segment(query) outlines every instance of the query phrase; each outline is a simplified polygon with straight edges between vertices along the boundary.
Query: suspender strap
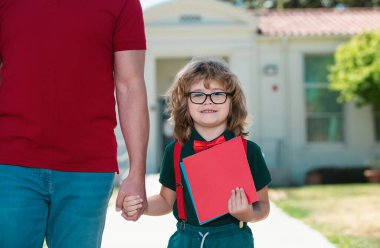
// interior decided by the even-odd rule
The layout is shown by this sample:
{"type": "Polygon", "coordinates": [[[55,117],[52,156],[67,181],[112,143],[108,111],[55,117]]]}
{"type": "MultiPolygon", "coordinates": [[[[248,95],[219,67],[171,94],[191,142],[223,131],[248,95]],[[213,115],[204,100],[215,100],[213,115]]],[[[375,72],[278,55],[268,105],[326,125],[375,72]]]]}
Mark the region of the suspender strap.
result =
{"type": "Polygon", "coordinates": [[[184,200],[183,186],[181,178],[180,167],[180,156],[182,147],[181,143],[177,141],[175,144],[174,151],[174,170],[175,174],[176,190],[177,206],[179,218],[182,222],[186,222],[187,218],[185,209],[184,200]]]}
{"type": "MultiPolygon", "coordinates": [[[[175,174],[176,190],[177,206],[179,218],[183,223],[187,221],[187,219],[184,202],[183,184],[182,183],[180,169],[180,156],[182,147],[181,143],[177,141],[175,144],[174,149],[174,170],[175,174]]],[[[242,139],[245,152],[247,155],[247,141],[246,139],[242,139]]]]}

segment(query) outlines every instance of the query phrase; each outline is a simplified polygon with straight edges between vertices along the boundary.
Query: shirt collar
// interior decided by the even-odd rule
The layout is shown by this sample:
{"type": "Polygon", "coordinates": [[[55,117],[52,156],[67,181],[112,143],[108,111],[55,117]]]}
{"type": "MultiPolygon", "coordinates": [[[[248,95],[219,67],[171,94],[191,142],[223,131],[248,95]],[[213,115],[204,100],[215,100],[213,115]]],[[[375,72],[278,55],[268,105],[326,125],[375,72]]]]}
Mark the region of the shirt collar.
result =
{"type": "MultiPolygon", "coordinates": [[[[198,132],[195,128],[192,128],[191,136],[191,140],[195,140],[206,141],[198,132]]],[[[227,140],[229,140],[235,137],[234,133],[232,132],[227,129],[221,134],[221,135],[215,138],[215,139],[221,136],[223,135],[226,139],[227,140]]],[[[214,139],[212,140],[211,141],[215,140],[214,139]]]]}

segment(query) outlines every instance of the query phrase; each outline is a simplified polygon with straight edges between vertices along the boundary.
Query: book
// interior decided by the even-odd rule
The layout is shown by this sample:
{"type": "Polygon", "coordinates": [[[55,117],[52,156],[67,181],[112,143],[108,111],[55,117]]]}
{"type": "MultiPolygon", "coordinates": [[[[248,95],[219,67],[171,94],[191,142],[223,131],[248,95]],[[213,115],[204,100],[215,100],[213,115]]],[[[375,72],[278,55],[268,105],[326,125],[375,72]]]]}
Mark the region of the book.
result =
{"type": "Polygon", "coordinates": [[[191,156],[184,158],[180,165],[192,200],[195,207],[198,220],[201,225],[213,220],[228,213],[228,201],[231,195],[231,191],[237,187],[243,188],[248,200],[250,204],[257,201],[258,197],[244,148],[243,142],[241,137],[237,137],[206,150],[195,154],[191,156]]]}

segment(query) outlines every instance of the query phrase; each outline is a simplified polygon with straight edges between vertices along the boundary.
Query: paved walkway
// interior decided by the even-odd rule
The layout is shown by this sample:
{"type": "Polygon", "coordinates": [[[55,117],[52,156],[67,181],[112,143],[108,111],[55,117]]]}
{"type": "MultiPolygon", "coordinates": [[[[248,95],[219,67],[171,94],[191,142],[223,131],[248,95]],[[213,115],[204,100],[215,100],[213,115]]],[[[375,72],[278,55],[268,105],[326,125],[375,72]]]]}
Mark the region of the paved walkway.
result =
{"type": "MultiPolygon", "coordinates": [[[[175,220],[172,214],[158,217],[143,216],[136,222],[129,222],[124,220],[119,213],[115,212],[115,207],[112,203],[107,214],[106,226],[104,231],[102,248],[162,248],[166,247],[169,237],[175,230],[175,220]]],[[[322,235],[296,219],[290,217],[273,204],[271,204],[271,211],[270,215],[266,220],[253,224],[249,224],[254,234],[256,248],[335,248],[322,235]]],[[[160,186],[157,175],[148,175],[146,181],[147,193],[150,195],[158,193],[160,186]]]]}

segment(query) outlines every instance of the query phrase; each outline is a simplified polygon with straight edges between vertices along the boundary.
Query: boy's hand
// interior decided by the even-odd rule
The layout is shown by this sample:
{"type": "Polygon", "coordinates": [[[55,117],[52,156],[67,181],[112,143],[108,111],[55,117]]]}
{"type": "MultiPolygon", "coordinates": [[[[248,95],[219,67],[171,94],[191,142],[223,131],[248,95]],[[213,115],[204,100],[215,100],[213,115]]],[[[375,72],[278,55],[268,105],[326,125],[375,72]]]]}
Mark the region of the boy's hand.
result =
{"type": "Polygon", "coordinates": [[[232,190],[231,196],[228,202],[228,209],[230,214],[239,220],[242,221],[248,222],[249,220],[249,216],[251,216],[253,211],[252,205],[248,203],[248,201],[245,193],[243,189],[244,188],[236,188],[236,190],[232,190]]]}
{"type": "Polygon", "coordinates": [[[131,216],[135,215],[142,206],[143,199],[138,196],[126,196],[124,199],[123,205],[123,209],[127,216],[131,216]]]}

